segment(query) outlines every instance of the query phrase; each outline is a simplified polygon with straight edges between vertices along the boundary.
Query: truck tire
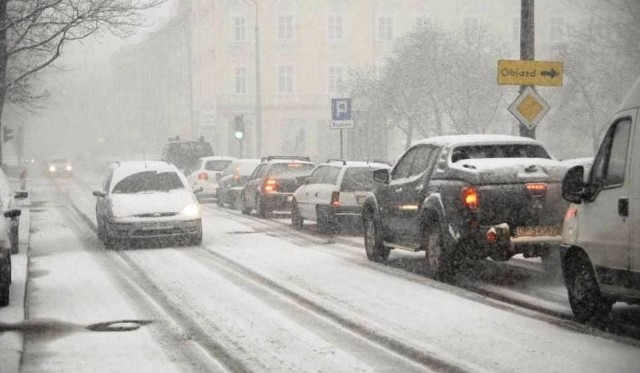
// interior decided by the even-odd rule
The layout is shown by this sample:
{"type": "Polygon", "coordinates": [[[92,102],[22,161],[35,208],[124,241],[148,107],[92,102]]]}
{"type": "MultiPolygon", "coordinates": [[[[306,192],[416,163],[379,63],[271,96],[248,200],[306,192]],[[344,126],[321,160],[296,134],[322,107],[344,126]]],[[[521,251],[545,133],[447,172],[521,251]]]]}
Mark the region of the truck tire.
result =
{"type": "Polygon", "coordinates": [[[257,195],[256,200],[256,213],[258,217],[263,218],[267,218],[270,214],[270,213],[267,209],[267,201],[263,198],[257,195]]]}
{"type": "Polygon", "coordinates": [[[565,282],[567,287],[569,300],[572,310],[577,321],[582,323],[590,321],[597,321],[607,316],[610,312],[612,308],[613,302],[603,297],[600,291],[598,283],[590,261],[587,255],[581,250],[577,250],[568,254],[564,263],[565,282]]]}
{"type": "Polygon", "coordinates": [[[298,207],[297,201],[294,199],[292,203],[292,208],[291,217],[292,227],[297,230],[301,230],[302,229],[304,224],[304,220],[300,215],[298,207]]]}
{"type": "Polygon", "coordinates": [[[425,228],[424,246],[425,248],[425,265],[427,273],[434,279],[445,282],[451,282],[454,278],[459,265],[460,258],[456,254],[455,248],[450,247],[446,242],[443,228],[438,221],[431,221],[425,228]]]}
{"type": "Polygon", "coordinates": [[[249,215],[251,212],[251,208],[247,207],[246,204],[244,193],[240,195],[239,199],[240,199],[239,203],[239,207],[243,215],[249,215]]]}
{"type": "Polygon", "coordinates": [[[367,258],[371,261],[376,262],[383,262],[388,259],[390,252],[389,248],[385,247],[380,232],[380,230],[372,214],[363,215],[364,235],[364,241],[367,258]]]}
{"type": "Polygon", "coordinates": [[[8,306],[10,298],[10,286],[7,282],[7,284],[0,284],[0,307],[3,307],[8,306]]]}

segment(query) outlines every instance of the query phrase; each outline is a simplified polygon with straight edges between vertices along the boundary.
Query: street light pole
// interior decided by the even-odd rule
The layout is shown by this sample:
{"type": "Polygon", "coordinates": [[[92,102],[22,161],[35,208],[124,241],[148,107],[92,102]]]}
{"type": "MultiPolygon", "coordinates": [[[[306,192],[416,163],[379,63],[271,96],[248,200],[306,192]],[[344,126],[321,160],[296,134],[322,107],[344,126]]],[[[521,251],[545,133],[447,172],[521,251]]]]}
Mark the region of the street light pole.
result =
{"type": "Polygon", "coordinates": [[[262,157],[262,108],[261,85],[260,53],[259,24],[259,8],[257,0],[251,0],[255,6],[255,55],[256,93],[256,157],[262,157]]]}

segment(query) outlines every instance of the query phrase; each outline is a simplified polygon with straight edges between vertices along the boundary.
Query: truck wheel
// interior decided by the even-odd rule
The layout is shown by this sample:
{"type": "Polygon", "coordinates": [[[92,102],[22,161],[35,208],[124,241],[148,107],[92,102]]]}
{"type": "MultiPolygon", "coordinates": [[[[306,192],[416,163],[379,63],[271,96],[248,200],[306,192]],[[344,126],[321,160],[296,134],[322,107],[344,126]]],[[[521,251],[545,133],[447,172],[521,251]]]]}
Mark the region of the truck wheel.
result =
{"type": "Polygon", "coordinates": [[[0,287],[0,307],[3,307],[8,305],[9,304],[10,296],[10,287],[9,283],[5,284],[1,284],[0,287]]]}
{"type": "Polygon", "coordinates": [[[292,204],[292,208],[291,217],[292,227],[297,230],[299,230],[303,228],[304,220],[300,215],[297,202],[296,200],[293,200],[292,204]]]}
{"type": "Polygon", "coordinates": [[[267,210],[267,203],[265,199],[259,196],[257,197],[256,198],[256,212],[258,217],[263,218],[267,218],[269,214],[267,210]]]}
{"type": "Polygon", "coordinates": [[[385,247],[382,240],[379,229],[375,221],[373,216],[369,214],[364,216],[364,241],[367,258],[371,261],[378,262],[383,262],[388,259],[390,252],[389,248],[385,247]]]}
{"type": "Polygon", "coordinates": [[[445,282],[451,282],[455,276],[456,271],[459,264],[454,248],[448,247],[445,240],[443,228],[438,221],[434,221],[429,226],[425,228],[425,261],[427,272],[433,278],[445,282]]]}
{"type": "Polygon", "coordinates": [[[565,280],[570,304],[575,317],[578,322],[584,322],[602,319],[611,312],[613,302],[603,297],[600,291],[597,280],[589,259],[583,251],[576,251],[568,256],[565,260],[565,280]]]}
{"type": "Polygon", "coordinates": [[[240,198],[239,205],[241,212],[244,215],[249,215],[251,212],[251,208],[248,207],[247,208],[244,194],[241,194],[239,198],[240,198]]]}

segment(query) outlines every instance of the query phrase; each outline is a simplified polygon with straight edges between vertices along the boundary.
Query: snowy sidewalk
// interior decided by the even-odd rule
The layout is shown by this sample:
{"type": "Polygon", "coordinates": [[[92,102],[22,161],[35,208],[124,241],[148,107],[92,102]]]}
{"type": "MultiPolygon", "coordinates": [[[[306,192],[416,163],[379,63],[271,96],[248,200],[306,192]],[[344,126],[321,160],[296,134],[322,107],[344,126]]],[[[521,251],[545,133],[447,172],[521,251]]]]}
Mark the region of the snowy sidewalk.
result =
{"type": "MultiPolygon", "coordinates": [[[[10,290],[10,301],[9,306],[0,308],[0,330],[2,330],[3,324],[10,326],[23,322],[25,318],[25,311],[24,306],[27,277],[28,252],[30,239],[30,219],[31,199],[29,198],[18,203],[17,207],[23,212],[20,218],[19,239],[19,254],[12,254],[12,282],[10,290]]],[[[23,337],[22,333],[14,331],[0,332],[0,373],[14,373],[19,371],[21,358],[23,351],[23,337]]],[[[18,181],[11,180],[13,187],[17,188],[18,181]]]]}

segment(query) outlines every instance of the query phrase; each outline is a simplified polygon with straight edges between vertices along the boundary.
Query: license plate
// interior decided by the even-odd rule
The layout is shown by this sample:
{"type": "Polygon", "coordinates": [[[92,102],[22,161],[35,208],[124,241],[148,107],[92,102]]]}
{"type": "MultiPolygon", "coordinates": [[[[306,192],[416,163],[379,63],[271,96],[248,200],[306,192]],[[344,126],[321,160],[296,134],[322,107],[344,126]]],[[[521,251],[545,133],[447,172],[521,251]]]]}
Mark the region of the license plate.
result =
{"type": "Polygon", "coordinates": [[[366,196],[356,196],[357,203],[359,204],[363,204],[365,200],[366,196]]]}
{"type": "Polygon", "coordinates": [[[516,227],[515,235],[519,237],[522,236],[557,236],[561,234],[561,230],[560,226],[525,226],[523,227],[516,227]]]}
{"type": "Polygon", "coordinates": [[[145,230],[165,229],[169,229],[174,227],[173,223],[171,222],[152,222],[148,223],[143,223],[142,225],[142,229],[145,230]]]}

